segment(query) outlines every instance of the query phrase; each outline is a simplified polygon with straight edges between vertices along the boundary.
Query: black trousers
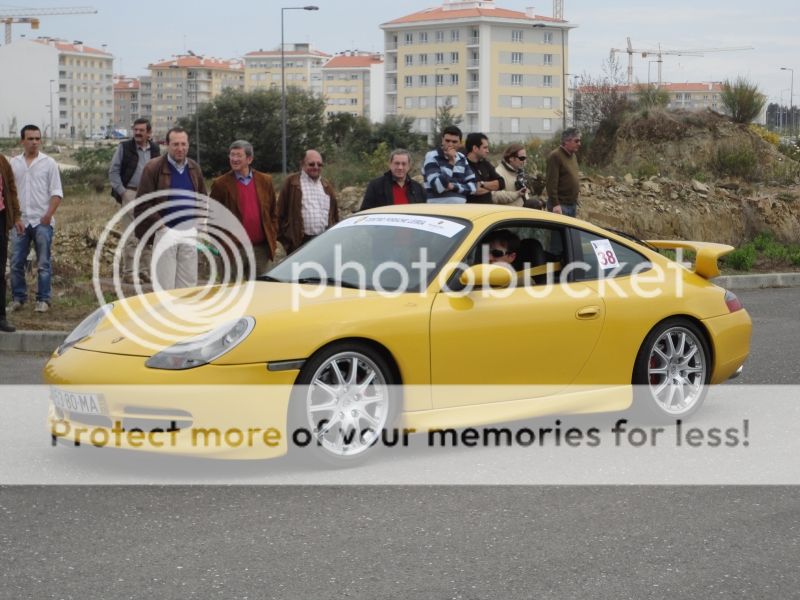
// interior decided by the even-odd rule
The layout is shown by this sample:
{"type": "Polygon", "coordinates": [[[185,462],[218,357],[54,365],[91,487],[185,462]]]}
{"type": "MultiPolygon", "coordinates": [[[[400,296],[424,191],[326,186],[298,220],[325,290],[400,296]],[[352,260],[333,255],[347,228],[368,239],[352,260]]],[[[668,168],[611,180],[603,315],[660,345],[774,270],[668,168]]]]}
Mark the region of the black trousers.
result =
{"type": "Polygon", "coordinates": [[[8,232],[6,228],[6,209],[0,210],[0,319],[5,319],[6,315],[6,270],[8,241],[8,232]]]}

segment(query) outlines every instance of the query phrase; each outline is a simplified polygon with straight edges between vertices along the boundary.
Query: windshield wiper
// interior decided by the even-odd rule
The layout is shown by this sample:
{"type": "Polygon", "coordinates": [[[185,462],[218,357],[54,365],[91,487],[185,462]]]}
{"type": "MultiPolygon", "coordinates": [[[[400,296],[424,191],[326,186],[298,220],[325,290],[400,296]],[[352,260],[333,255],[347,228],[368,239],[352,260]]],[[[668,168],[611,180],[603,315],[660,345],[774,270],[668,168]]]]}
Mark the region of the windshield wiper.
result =
{"type": "Polygon", "coordinates": [[[295,283],[302,284],[312,284],[327,283],[325,284],[351,289],[362,289],[357,285],[349,282],[341,281],[331,277],[324,278],[316,277],[303,277],[295,281],[295,283]]]}

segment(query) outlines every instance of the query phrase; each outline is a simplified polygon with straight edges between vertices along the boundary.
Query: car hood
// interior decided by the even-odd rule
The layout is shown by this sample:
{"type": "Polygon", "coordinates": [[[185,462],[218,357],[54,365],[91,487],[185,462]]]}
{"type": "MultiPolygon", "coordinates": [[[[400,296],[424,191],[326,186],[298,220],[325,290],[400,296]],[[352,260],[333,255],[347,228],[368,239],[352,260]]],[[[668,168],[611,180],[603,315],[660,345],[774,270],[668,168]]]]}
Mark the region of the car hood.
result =
{"type": "Polygon", "coordinates": [[[204,332],[179,315],[191,314],[191,308],[201,301],[213,303],[213,297],[229,293],[233,286],[217,286],[211,289],[191,288],[178,292],[176,299],[169,303],[162,303],[154,293],[133,297],[114,304],[114,309],[92,335],[76,344],[76,348],[98,352],[147,357],[181,340],[190,338],[240,317],[251,316],[256,320],[255,332],[250,334],[251,338],[265,328],[266,323],[280,323],[283,330],[288,325],[327,311],[331,305],[349,305],[355,301],[370,303],[370,299],[381,299],[381,295],[374,291],[349,289],[332,286],[305,285],[270,282],[255,282],[252,296],[235,310],[227,311],[208,319],[204,332]]]}

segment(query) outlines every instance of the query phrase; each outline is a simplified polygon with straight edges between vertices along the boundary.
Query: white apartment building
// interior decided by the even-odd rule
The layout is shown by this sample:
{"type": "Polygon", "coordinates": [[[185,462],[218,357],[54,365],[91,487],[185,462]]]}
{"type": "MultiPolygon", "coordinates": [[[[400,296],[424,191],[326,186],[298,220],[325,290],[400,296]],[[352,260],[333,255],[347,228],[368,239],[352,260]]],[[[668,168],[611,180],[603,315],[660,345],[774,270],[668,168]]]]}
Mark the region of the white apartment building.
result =
{"type": "Polygon", "coordinates": [[[381,56],[373,53],[347,51],[333,57],[322,67],[323,85],[323,93],[326,103],[325,114],[349,113],[355,116],[363,116],[373,122],[382,122],[384,118],[384,63],[381,56]]]}
{"type": "MultiPolygon", "coordinates": [[[[283,53],[284,62],[283,71],[286,88],[294,87],[310,91],[318,95],[323,94],[322,67],[332,56],[313,48],[307,43],[284,44],[283,53]]],[[[257,89],[281,88],[282,65],[281,60],[282,53],[279,45],[275,50],[260,50],[247,53],[244,57],[245,91],[251,91],[257,89]]]]}

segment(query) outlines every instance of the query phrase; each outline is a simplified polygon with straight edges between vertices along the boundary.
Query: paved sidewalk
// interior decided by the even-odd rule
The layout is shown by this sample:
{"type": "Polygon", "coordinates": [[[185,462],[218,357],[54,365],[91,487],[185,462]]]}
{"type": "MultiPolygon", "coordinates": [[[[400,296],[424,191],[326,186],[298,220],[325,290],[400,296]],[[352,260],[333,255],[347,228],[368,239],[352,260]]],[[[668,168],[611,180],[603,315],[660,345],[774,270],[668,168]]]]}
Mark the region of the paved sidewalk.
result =
{"type": "MultiPolygon", "coordinates": [[[[52,352],[66,338],[67,332],[47,331],[17,331],[17,332],[0,334],[0,352],[52,352]]],[[[720,276],[711,281],[717,285],[733,291],[741,290],[745,291],[765,288],[800,287],[800,271],[790,273],[755,274],[726,276],[720,276]]]]}

